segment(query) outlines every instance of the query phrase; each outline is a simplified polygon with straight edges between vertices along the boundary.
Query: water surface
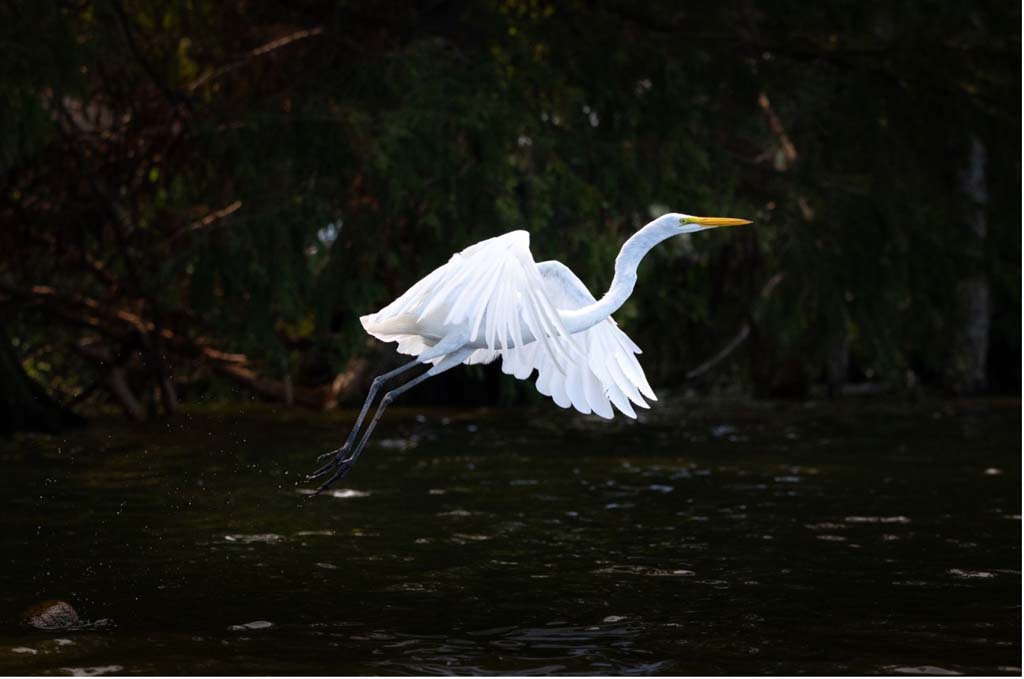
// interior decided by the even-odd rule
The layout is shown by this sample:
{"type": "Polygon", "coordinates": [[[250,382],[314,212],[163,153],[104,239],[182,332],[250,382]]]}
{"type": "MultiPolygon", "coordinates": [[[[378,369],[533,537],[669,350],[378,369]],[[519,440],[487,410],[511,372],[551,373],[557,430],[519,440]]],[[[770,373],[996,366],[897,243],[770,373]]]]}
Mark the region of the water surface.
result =
{"type": "Polygon", "coordinates": [[[261,410],[187,414],[147,427],[103,418],[88,429],[59,437],[31,436],[0,443],[3,477],[0,673],[306,674],[499,673],[506,674],[1021,673],[1020,402],[1005,403],[663,404],[644,421],[607,424],[553,409],[456,412],[423,408],[395,409],[350,477],[330,495],[310,499],[299,477],[344,434],[351,412],[321,416],[261,410]],[[70,601],[88,623],[78,629],[42,633],[17,624],[21,609],[53,597],[70,601]]]}

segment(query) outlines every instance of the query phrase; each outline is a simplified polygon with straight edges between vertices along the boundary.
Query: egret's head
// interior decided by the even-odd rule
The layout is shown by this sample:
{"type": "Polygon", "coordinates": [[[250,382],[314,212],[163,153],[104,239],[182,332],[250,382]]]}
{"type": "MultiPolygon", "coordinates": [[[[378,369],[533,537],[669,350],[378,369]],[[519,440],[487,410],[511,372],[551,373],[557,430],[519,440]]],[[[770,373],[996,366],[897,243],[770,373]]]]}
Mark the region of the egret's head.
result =
{"type": "Polygon", "coordinates": [[[721,227],[746,225],[753,223],[749,220],[737,218],[717,217],[701,217],[676,213],[671,213],[659,218],[659,222],[664,221],[665,225],[674,228],[677,233],[687,233],[721,227]]]}

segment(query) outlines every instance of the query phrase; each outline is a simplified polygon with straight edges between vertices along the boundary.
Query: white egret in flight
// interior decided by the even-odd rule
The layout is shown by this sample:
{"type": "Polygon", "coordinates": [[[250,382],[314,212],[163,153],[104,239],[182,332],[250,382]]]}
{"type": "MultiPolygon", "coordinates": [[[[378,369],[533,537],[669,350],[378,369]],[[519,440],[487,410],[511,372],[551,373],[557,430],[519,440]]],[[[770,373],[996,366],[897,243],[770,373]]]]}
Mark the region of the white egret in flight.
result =
{"type": "Polygon", "coordinates": [[[557,261],[535,262],[530,251],[528,231],[515,231],[477,243],[456,254],[384,308],[360,319],[365,331],[381,341],[396,342],[398,352],[416,357],[412,361],[375,378],[352,430],[343,446],[320,457],[331,459],[307,478],[312,479],[331,474],[316,492],[324,491],[346,475],[355,463],[388,405],[409,389],[460,364],[485,364],[501,358],[503,372],[525,380],[537,371],[536,389],[560,406],[612,419],[614,407],[629,417],[637,417],[632,406],[649,407],[644,399],[657,400],[635,355],[641,351],[610,317],[632,294],[640,261],[657,244],[671,237],[717,227],[750,224],[748,220],[668,213],[647,224],[625,242],[615,261],[614,277],[609,289],[599,301],[569,268],[557,261]],[[432,366],[423,373],[384,394],[374,415],[354,449],[353,444],[376,395],[389,380],[419,365],[432,366]]]}

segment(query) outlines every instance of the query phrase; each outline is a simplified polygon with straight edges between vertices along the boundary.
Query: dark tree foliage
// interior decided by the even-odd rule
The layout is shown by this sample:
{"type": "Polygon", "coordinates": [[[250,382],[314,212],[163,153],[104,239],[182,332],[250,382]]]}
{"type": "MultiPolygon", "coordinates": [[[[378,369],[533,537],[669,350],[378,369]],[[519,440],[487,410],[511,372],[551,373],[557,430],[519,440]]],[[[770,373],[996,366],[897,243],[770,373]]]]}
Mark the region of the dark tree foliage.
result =
{"type": "Polygon", "coordinates": [[[599,2],[247,2],[97,0],[3,5],[0,30],[5,55],[0,76],[0,302],[22,367],[61,399],[109,398],[139,419],[174,410],[178,402],[230,383],[269,398],[326,408],[350,397],[380,360],[356,321],[471,242],[516,228],[530,229],[537,259],[560,258],[600,293],[623,238],[660,211],[750,216],[756,227],[670,243],[645,260],[636,294],[619,319],[645,350],[645,363],[655,382],[733,384],[767,395],[804,394],[817,382],[839,387],[847,380],[962,387],[973,346],[960,338],[981,327],[989,385],[1016,391],[1020,362],[1020,14],[1016,3],[599,2]],[[975,142],[983,151],[983,193],[964,190],[975,142]],[[987,307],[956,291],[971,281],[987,307]]]}
{"type": "Polygon", "coordinates": [[[45,389],[26,374],[5,332],[0,326],[0,382],[5,388],[0,393],[0,435],[20,431],[36,431],[47,432],[81,424],[83,420],[66,408],[57,403],[46,393],[45,389]]]}

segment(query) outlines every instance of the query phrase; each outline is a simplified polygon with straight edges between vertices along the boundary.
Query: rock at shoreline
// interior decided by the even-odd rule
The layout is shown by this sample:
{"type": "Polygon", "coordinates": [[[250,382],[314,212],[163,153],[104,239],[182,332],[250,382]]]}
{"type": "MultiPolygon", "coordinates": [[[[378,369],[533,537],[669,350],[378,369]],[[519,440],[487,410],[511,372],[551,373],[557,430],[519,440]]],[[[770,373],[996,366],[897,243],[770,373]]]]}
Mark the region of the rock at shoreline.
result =
{"type": "Polygon", "coordinates": [[[80,624],[80,618],[72,606],[66,602],[58,600],[47,600],[34,605],[27,609],[23,615],[23,622],[27,625],[38,629],[49,630],[60,629],[74,626],[80,624]]]}

